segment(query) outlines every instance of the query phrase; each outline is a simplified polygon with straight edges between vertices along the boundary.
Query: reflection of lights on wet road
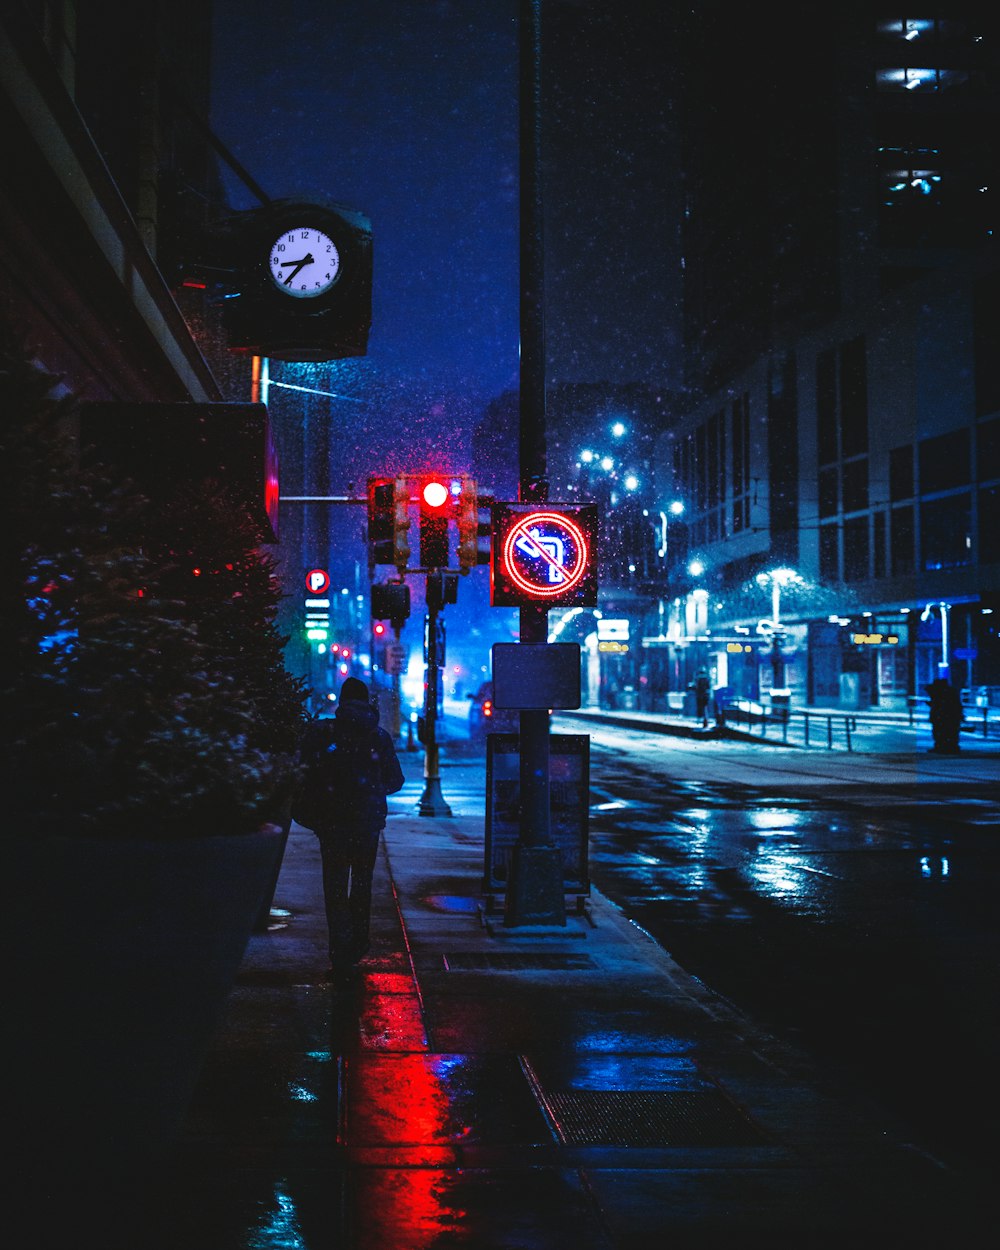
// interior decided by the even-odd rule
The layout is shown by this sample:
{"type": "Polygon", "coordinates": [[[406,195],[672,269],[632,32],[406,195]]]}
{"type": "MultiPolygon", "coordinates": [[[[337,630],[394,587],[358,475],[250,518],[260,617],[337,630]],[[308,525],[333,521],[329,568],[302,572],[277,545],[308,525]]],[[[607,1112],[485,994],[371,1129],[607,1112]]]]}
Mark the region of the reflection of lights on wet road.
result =
{"type": "Polygon", "coordinates": [[[935,878],[943,879],[949,877],[950,867],[948,857],[922,856],[919,861],[921,876],[926,879],[935,878]]]}
{"type": "Polygon", "coordinates": [[[801,813],[779,808],[764,808],[758,811],[749,811],[748,816],[751,825],[758,834],[771,835],[783,834],[787,835],[800,829],[803,823],[801,813]]]}
{"type": "Polygon", "coordinates": [[[268,1216],[265,1223],[250,1234],[247,1244],[250,1250],[307,1250],[298,1222],[295,1204],[291,1197],[277,1186],[274,1193],[275,1209],[268,1216]]]}
{"type": "Polygon", "coordinates": [[[757,884],[766,892],[774,896],[780,897],[799,896],[805,883],[795,870],[795,866],[783,859],[776,857],[752,865],[751,874],[757,884]]]}
{"type": "Polygon", "coordinates": [[[313,1092],[301,1085],[295,1084],[290,1084],[288,1088],[289,1094],[293,1101],[302,1102],[318,1102],[318,1096],[313,1092]]]}

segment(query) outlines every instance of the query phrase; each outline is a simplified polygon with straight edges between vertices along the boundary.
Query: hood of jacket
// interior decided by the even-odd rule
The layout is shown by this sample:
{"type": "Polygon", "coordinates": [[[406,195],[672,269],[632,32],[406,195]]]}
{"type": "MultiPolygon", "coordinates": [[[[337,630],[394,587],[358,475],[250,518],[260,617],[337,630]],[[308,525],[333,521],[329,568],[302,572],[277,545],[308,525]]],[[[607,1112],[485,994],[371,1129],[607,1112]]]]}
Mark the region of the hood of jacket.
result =
{"type": "Polygon", "coordinates": [[[345,728],[372,733],[379,725],[379,713],[376,705],[358,700],[348,700],[338,704],[335,713],[336,721],[345,728]]]}

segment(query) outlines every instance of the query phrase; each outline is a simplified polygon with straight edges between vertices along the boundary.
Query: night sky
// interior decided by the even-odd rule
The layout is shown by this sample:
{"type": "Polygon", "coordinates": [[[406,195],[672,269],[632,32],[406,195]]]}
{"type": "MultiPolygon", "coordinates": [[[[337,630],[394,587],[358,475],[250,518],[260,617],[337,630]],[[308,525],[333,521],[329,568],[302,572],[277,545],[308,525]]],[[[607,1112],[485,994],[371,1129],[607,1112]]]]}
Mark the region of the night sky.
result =
{"type": "MultiPolygon", "coordinates": [[[[343,391],[378,399],[380,411],[404,395],[416,410],[447,409],[460,421],[518,381],[518,182],[518,3],[514,0],[382,0],[301,0],[284,8],[261,0],[215,0],[213,122],[217,134],[273,198],[324,196],[360,210],[372,220],[375,264],[372,330],[367,358],[323,367],[343,391]]],[[[670,382],[676,374],[676,182],[670,144],[668,43],[663,8],[629,0],[612,7],[592,0],[551,0],[542,8],[545,46],[542,62],[547,371],[547,381],[670,382]]],[[[237,180],[228,178],[232,207],[251,207],[256,200],[237,180]]]]}
{"type": "MultiPolygon", "coordinates": [[[[282,451],[282,493],[313,493],[322,481],[331,493],[363,491],[367,475],[428,468],[475,469],[482,485],[517,480],[517,444],[510,440],[504,465],[473,465],[470,436],[491,401],[519,381],[519,8],[517,0],[303,0],[284,7],[259,0],[215,0],[212,126],[219,137],[271,197],[330,198],[366,214],[372,221],[374,252],[373,323],[366,357],[313,366],[272,362],[272,378],[343,396],[326,402],[272,387],[268,404],[278,429],[301,422],[304,406],[330,428],[331,463],[308,482],[282,451]]],[[[651,6],[644,0],[546,0],[543,5],[542,116],[546,382],[677,383],[679,275],[677,236],[679,185],[671,140],[669,6],[651,6]]],[[[449,610],[450,630],[510,627],[517,614],[489,609],[486,569],[464,581],[458,607],[449,610]]],[[[258,202],[234,177],[226,178],[232,208],[249,208],[258,202]]],[[[361,554],[348,530],[333,559],[361,554]]],[[[477,664],[487,657],[483,636],[472,649],[477,664]]]]}

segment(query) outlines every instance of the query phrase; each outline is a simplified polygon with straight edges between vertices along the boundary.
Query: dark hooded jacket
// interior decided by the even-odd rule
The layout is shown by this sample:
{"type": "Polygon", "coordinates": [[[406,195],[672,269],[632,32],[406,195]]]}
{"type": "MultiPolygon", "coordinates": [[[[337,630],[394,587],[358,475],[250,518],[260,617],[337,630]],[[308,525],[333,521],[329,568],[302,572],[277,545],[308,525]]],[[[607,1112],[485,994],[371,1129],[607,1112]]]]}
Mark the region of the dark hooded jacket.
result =
{"type": "Polygon", "coordinates": [[[316,720],[307,728],[301,752],[305,774],[293,812],[295,821],[317,831],[345,829],[368,832],[383,829],[387,818],[386,795],[399,792],[405,781],[390,735],[379,726],[378,709],[368,702],[350,699],[339,702],[334,718],[316,720]]]}

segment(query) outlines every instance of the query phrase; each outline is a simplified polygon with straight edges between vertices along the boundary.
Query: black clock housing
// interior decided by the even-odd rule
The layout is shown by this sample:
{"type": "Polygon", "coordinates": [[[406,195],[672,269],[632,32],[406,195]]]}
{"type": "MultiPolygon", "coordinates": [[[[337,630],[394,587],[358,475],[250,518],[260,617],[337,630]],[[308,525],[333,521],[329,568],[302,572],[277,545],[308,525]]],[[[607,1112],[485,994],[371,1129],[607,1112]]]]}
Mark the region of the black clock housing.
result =
{"type": "Polygon", "coordinates": [[[229,263],[234,275],[232,290],[222,309],[229,348],[233,351],[291,361],[313,362],[366,355],[370,329],[373,262],[371,223],[365,215],[342,206],[286,199],[235,215],[228,224],[229,263]],[[309,226],[331,238],[341,259],[336,279],[328,290],[310,299],[291,298],[277,286],[269,270],[269,254],[282,232],[309,226]]]}

